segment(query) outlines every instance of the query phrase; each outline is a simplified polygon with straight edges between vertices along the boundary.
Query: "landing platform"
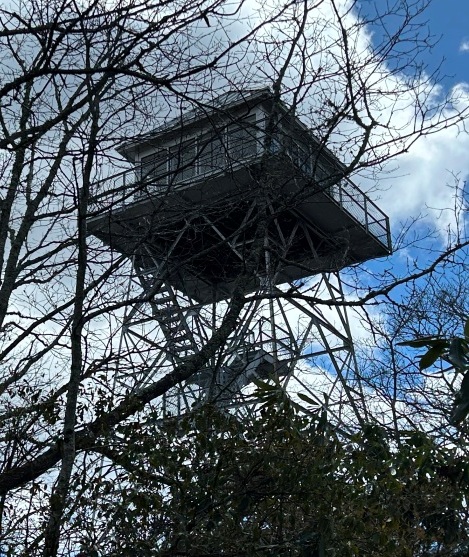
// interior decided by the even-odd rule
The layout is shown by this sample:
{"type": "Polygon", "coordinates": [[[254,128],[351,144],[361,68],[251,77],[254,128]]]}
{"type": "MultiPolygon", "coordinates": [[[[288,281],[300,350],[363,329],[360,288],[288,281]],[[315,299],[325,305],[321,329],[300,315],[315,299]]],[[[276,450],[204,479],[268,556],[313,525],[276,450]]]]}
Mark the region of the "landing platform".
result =
{"type": "MultiPolygon", "coordinates": [[[[141,181],[122,175],[108,179],[107,187],[95,196],[92,216],[87,220],[88,231],[113,249],[130,257],[136,256],[140,269],[155,267],[155,261],[166,261],[168,272],[175,287],[202,303],[228,298],[233,290],[236,278],[242,272],[253,241],[261,204],[267,207],[269,216],[267,253],[282,260],[276,268],[275,283],[279,284],[304,278],[321,272],[336,271],[351,265],[392,253],[388,217],[351,181],[343,179],[328,186],[326,180],[319,182],[297,167],[285,155],[277,154],[251,160],[234,168],[184,182],[160,184],[157,179],[141,181]]],[[[257,289],[262,272],[259,268],[258,277],[254,277],[250,289],[257,289]]]]}

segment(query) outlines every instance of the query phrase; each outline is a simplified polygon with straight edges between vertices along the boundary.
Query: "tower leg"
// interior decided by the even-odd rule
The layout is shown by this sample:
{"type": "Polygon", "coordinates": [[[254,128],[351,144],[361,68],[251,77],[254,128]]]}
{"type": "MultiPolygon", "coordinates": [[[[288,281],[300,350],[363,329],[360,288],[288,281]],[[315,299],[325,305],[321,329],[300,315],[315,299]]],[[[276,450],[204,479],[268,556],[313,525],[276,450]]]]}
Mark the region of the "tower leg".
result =
{"type": "MultiPolygon", "coordinates": [[[[208,364],[198,371],[187,381],[170,390],[157,405],[161,416],[179,416],[200,405],[209,402],[221,408],[239,412],[255,404],[255,380],[268,381],[273,378],[281,384],[295,397],[295,393],[305,393],[321,407],[326,407],[338,422],[343,422],[351,412],[362,420],[363,414],[358,393],[356,361],[346,308],[342,304],[344,297],[339,276],[335,274],[321,274],[301,285],[292,283],[278,287],[264,282],[258,290],[248,295],[236,329],[208,364]],[[322,297],[337,301],[335,305],[326,309],[317,303],[308,303],[306,298],[317,299],[322,297]]],[[[187,357],[198,352],[217,329],[229,303],[224,301],[202,304],[192,299],[175,288],[168,278],[168,270],[156,260],[154,268],[144,270],[135,265],[129,287],[141,301],[133,305],[126,315],[122,329],[122,345],[135,361],[130,373],[120,371],[116,379],[121,388],[128,390],[140,389],[170,372],[187,357]]]]}

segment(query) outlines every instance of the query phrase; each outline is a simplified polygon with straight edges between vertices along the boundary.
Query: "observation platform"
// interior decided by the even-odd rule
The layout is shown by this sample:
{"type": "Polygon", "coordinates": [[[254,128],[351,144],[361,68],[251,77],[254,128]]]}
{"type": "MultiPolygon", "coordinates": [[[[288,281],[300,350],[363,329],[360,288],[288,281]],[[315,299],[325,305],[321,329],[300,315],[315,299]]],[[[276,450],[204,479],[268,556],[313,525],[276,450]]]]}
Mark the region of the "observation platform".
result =
{"type": "MultiPolygon", "coordinates": [[[[391,253],[389,219],[374,202],[344,175],[344,166],[311,135],[307,128],[282,105],[273,118],[271,94],[266,90],[226,95],[208,108],[190,113],[145,136],[123,145],[119,150],[135,167],[94,184],[88,231],[113,249],[134,259],[140,270],[145,271],[164,265],[173,285],[202,304],[230,297],[237,276],[243,271],[254,241],[256,225],[262,215],[268,219],[266,249],[269,259],[277,261],[273,274],[276,284],[302,279],[320,272],[335,271],[351,265],[391,253]]],[[[254,291],[263,277],[260,268],[249,287],[254,291]]]]}

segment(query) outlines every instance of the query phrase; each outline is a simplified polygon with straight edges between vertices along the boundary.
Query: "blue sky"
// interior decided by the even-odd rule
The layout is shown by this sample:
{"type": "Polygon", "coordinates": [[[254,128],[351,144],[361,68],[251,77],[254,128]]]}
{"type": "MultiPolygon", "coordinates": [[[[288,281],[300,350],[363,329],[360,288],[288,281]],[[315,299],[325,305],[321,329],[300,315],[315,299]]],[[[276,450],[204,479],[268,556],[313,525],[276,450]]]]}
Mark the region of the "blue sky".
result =
{"type": "MultiPolygon", "coordinates": [[[[394,248],[398,248],[392,257],[386,260],[368,262],[370,284],[383,272],[388,276],[406,276],[414,265],[425,267],[437,257],[439,250],[444,249],[453,230],[453,241],[457,223],[463,229],[468,213],[460,212],[458,221],[452,210],[455,205],[454,197],[458,190],[464,188],[469,176],[469,123],[465,122],[465,127],[452,127],[418,140],[407,153],[392,161],[376,178],[376,202],[389,215],[395,241],[394,248]],[[396,239],[411,221],[415,224],[406,233],[409,243],[416,234],[427,238],[413,246],[405,247],[406,241],[399,245],[396,239]],[[434,233],[430,236],[425,236],[428,230],[434,233]]],[[[430,4],[418,21],[426,25],[435,45],[430,49],[420,53],[419,60],[426,66],[430,76],[439,66],[439,75],[433,84],[442,88],[441,92],[449,94],[455,89],[461,97],[460,109],[469,107],[469,0],[431,0],[430,4]]],[[[360,9],[384,8],[385,0],[362,0],[360,9]]],[[[380,35],[377,28],[369,28],[378,42],[380,35]]],[[[397,298],[404,292],[400,287],[392,293],[397,298]]],[[[364,188],[360,181],[360,176],[353,179],[364,188]]],[[[354,334],[360,335],[358,326],[354,334]]],[[[462,233],[467,237],[467,231],[462,233]]],[[[365,278],[362,272],[361,279],[365,278]]]]}
{"type": "Polygon", "coordinates": [[[427,19],[430,30],[435,37],[440,37],[439,42],[433,50],[426,55],[426,61],[432,65],[444,58],[442,69],[443,73],[448,76],[445,80],[447,87],[462,81],[469,82],[469,2],[465,0],[432,0],[424,15],[424,19],[427,19]]]}
{"type": "MultiPolygon", "coordinates": [[[[432,71],[442,62],[442,74],[446,86],[450,87],[456,83],[463,81],[469,82],[469,2],[465,0],[429,0],[429,5],[415,21],[426,26],[432,38],[432,42],[436,43],[434,47],[420,56],[432,71]]],[[[376,10],[384,13],[385,7],[385,0],[373,0],[369,3],[365,0],[360,5],[360,12],[372,16],[376,10]]],[[[387,16],[384,22],[389,28],[389,24],[401,22],[399,18],[394,19],[387,16]]],[[[373,26],[373,32],[380,36],[380,26],[373,26]]],[[[426,29],[422,27],[421,31],[425,33],[426,29]]],[[[412,5],[415,0],[407,2],[412,5]]]]}
{"type": "MultiPolygon", "coordinates": [[[[452,197],[456,186],[462,188],[469,175],[469,126],[466,122],[465,127],[447,129],[419,140],[406,155],[399,157],[385,170],[391,174],[383,173],[380,182],[384,186],[380,204],[390,215],[396,232],[399,228],[399,221],[426,215],[433,221],[438,220],[437,225],[444,235],[452,221],[449,211],[444,212],[440,210],[452,206],[452,197]]],[[[455,88],[461,99],[458,109],[469,108],[469,0],[431,0],[425,11],[418,17],[417,22],[426,25],[434,46],[420,53],[417,61],[426,66],[429,75],[439,68],[439,72],[433,84],[442,88],[441,93],[451,93],[455,88]]],[[[363,1],[360,5],[360,11],[384,10],[385,0],[374,0],[370,3],[363,1]]],[[[378,27],[369,28],[379,41],[380,35],[378,27]]],[[[386,23],[391,24],[402,20],[387,17],[386,23]]],[[[422,27],[421,32],[425,34],[426,29],[422,27]]],[[[417,2],[407,0],[411,5],[417,2]]]]}

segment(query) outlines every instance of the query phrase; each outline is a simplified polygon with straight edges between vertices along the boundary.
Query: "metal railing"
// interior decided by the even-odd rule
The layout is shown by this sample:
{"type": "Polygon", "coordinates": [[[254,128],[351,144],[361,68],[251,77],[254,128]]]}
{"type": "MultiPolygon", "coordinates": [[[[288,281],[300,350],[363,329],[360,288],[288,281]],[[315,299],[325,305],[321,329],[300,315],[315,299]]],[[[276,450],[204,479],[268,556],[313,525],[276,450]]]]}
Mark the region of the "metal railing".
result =
{"type": "MultiPolygon", "coordinates": [[[[150,195],[162,194],[172,187],[206,177],[224,173],[227,169],[234,170],[249,163],[258,158],[262,152],[262,144],[256,134],[252,133],[246,137],[232,136],[228,135],[225,143],[218,143],[219,137],[215,136],[210,140],[204,139],[200,148],[192,157],[185,160],[181,153],[168,151],[166,161],[162,162],[161,152],[158,156],[158,165],[153,168],[146,162],[136,164],[134,168],[124,171],[101,180],[93,184],[91,194],[91,212],[105,211],[123,207],[150,195]],[[215,150],[214,141],[218,142],[215,150]]],[[[181,145],[180,152],[185,146],[181,145]]]]}
{"type": "Polygon", "coordinates": [[[377,239],[390,251],[391,247],[389,220],[386,214],[365,194],[349,179],[344,178],[334,185],[324,189],[324,193],[334,201],[360,224],[364,227],[367,232],[377,239]]]}
{"type": "Polygon", "coordinates": [[[111,211],[129,205],[135,201],[135,192],[138,187],[141,180],[138,174],[138,168],[126,170],[95,182],[91,185],[91,190],[89,210],[91,214],[111,211]]]}
{"type": "MultiPolygon", "coordinates": [[[[158,169],[150,170],[148,163],[136,165],[133,169],[121,172],[95,183],[92,188],[91,213],[116,210],[149,197],[163,194],[178,186],[231,170],[259,161],[265,150],[260,138],[253,135],[248,140],[220,145],[216,151],[207,143],[192,160],[185,161],[184,167],[172,166],[169,152],[166,165],[161,164],[161,156],[158,169]]],[[[377,205],[348,178],[342,178],[338,183],[318,189],[339,206],[387,249],[391,250],[389,219],[377,205]]],[[[304,160],[304,149],[297,148],[291,152],[286,148],[282,151],[275,149],[272,155],[287,155],[290,161],[308,178],[313,178],[314,183],[318,184],[318,176],[327,184],[327,172],[318,163],[315,168],[316,180],[314,180],[311,158],[304,160]]]]}

